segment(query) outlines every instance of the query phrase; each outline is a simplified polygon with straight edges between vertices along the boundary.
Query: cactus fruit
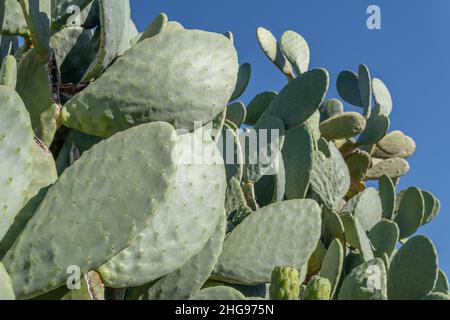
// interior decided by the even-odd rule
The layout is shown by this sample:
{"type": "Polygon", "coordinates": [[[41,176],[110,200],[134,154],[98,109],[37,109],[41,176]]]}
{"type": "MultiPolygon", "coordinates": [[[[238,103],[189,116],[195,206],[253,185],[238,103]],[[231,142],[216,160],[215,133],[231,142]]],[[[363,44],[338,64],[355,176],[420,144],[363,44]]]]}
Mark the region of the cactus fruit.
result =
{"type": "Polygon", "coordinates": [[[257,39],[264,53],[288,80],[281,91],[261,91],[247,105],[246,90],[255,73],[249,63],[239,63],[233,32],[219,33],[189,29],[160,12],[140,34],[131,17],[130,0],[0,0],[0,185],[4,186],[0,195],[0,299],[72,300],[245,299],[321,300],[340,299],[400,299],[449,300],[449,281],[438,263],[436,250],[431,240],[415,233],[438,216],[442,204],[432,192],[414,186],[397,192],[398,180],[410,170],[407,159],[417,150],[415,141],[399,130],[388,132],[394,104],[387,85],[362,63],[356,72],[346,70],[338,75],[336,85],[340,99],[327,96],[331,77],[326,69],[310,69],[310,47],[303,36],[289,29],[278,39],[268,29],[258,28],[257,39]],[[80,284],[80,290],[71,290],[73,284],[80,284]],[[358,107],[350,112],[347,103],[358,107]]]}
{"type": "Polygon", "coordinates": [[[270,300],[297,300],[299,297],[300,290],[299,275],[298,270],[292,267],[276,267],[272,272],[271,276],[270,293],[270,300]]]}
{"type": "Polygon", "coordinates": [[[309,281],[306,287],[305,294],[304,292],[303,300],[330,300],[331,294],[331,285],[329,280],[325,278],[318,276],[313,276],[309,281]]]}

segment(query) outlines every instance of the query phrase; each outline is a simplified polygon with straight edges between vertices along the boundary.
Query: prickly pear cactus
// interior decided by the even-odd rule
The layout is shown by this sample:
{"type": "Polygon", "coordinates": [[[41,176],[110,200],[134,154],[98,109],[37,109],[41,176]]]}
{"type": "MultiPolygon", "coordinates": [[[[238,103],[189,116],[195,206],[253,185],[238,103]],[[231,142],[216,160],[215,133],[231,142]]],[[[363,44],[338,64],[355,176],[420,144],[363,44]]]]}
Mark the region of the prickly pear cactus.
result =
{"type": "Polygon", "coordinates": [[[270,291],[270,299],[275,300],[296,300],[299,298],[300,288],[300,278],[298,270],[294,268],[290,267],[276,267],[272,272],[271,278],[270,291]]]}
{"type": "Polygon", "coordinates": [[[438,216],[442,204],[432,192],[416,187],[398,189],[399,179],[411,170],[407,159],[414,155],[417,143],[401,130],[389,131],[394,103],[387,85],[365,63],[337,75],[336,87],[339,98],[328,95],[331,75],[324,68],[310,69],[311,49],[306,38],[289,29],[278,37],[264,27],[257,30],[257,40],[265,56],[280,70],[288,82],[278,91],[264,91],[245,102],[245,89],[252,84],[252,64],[239,61],[233,39],[240,35],[188,29],[161,12],[140,33],[131,19],[130,0],[0,0],[0,277],[0,299],[74,300],[238,299],[314,300],[383,299],[450,300],[448,278],[439,264],[438,253],[430,238],[415,234],[438,216]]]}

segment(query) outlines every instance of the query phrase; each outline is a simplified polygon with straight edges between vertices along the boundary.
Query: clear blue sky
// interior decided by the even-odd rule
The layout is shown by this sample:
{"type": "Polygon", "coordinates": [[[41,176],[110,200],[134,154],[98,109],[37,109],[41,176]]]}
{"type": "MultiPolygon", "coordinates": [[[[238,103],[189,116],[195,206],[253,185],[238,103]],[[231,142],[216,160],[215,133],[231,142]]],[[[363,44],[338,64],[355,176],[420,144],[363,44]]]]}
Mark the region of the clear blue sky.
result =
{"type": "Polygon", "coordinates": [[[450,0],[370,0],[231,0],[223,1],[201,0],[132,0],[132,16],[141,32],[155,15],[162,11],[169,15],[169,19],[179,21],[188,28],[201,29],[222,33],[228,30],[233,31],[240,61],[251,63],[253,71],[251,83],[242,99],[247,104],[255,94],[265,90],[280,90],[286,83],[285,78],[265,57],[258,46],[254,30],[259,26],[265,26],[278,37],[287,29],[295,30],[307,38],[311,51],[311,67],[325,67],[332,76],[328,98],[338,97],[335,88],[335,80],[340,71],[346,69],[356,70],[361,62],[369,66],[373,75],[384,80],[390,89],[394,102],[394,110],[391,116],[391,130],[401,130],[414,138],[418,146],[415,154],[410,160],[411,172],[401,180],[400,188],[415,186],[432,191],[442,202],[442,210],[437,219],[428,226],[421,228],[418,232],[431,236],[438,250],[441,267],[450,275],[450,166],[450,104],[447,98],[450,86],[450,0]],[[371,3],[381,6],[382,20],[382,30],[369,31],[366,26],[366,9],[371,3]]]}

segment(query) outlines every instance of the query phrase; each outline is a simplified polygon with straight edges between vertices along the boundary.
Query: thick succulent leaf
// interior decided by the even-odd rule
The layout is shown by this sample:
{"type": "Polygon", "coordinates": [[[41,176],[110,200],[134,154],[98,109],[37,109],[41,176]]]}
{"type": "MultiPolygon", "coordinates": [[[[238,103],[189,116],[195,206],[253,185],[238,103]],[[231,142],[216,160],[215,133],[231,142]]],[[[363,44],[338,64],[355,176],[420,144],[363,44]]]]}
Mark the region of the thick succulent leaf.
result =
{"type": "Polygon", "coordinates": [[[149,223],[156,212],[166,200],[175,175],[176,165],[172,158],[172,153],[175,144],[173,140],[174,130],[169,124],[159,122],[140,126],[119,134],[94,146],[62,174],[58,180],[49,190],[45,198],[10,251],[6,255],[3,262],[11,277],[17,298],[33,297],[56,288],[63,284],[68,276],[66,271],[69,266],[76,265],[85,273],[100,266],[130,244],[149,223]],[[131,160],[134,164],[131,170],[129,165],[131,160]],[[64,242],[64,249],[57,245],[64,242]]]}
{"type": "Polygon", "coordinates": [[[4,85],[9,87],[14,90],[15,90],[17,81],[17,62],[13,55],[7,55],[3,60],[0,71],[0,85],[4,85]]]}
{"type": "Polygon", "coordinates": [[[365,128],[366,124],[366,119],[360,114],[356,112],[344,112],[333,116],[324,121],[320,125],[320,130],[322,137],[328,140],[348,139],[353,137],[357,135],[362,132],[365,128]]]}
{"type": "Polygon", "coordinates": [[[0,300],[15,300],[15,296],[11,281],[11,280],[2,263],[1,261],[0,263],[0,300]]]}
{"type": "Polygon", "coordinates": [[[225,286],[218,286],[216,287],[212,287],[203,289],[198,293],[189,300],[245,300],[245,296],[239,291],[231,287],[225,286]]]}
{"type": "Polygon", "coordinates": [[[123,49],[123,40],[126,36],[129,27],[130,19],[130,3],[128,0],[124,1],[117,1],[99,0],[100,18],[100,46],[96,56],[83,76],[81,81],[87,83],[91,80],[99,76],[103,70],[105,70],[123,49]]]}
{"type": "Polygon", "coordinates": [[[371,164],[371,159],[370,154],[366,152],[361,150],[357,150],[352,154],[345,159],[347,165],[349,169],[351,179],[355,181],[361,181],[364,177],[371,164]]]}
{"type": "Polygon", "coordinates": [[[92,7],[94,0],[51,0],[52,5],[51,8],[51,26],[53,30],[58,30],[64,27],[77,27],[84,26],[84,22],[88,13],[92,7]]]}
{"type": "MultiPolygon", "coordinates": [[[[219,222],[213,234],[202,250],[185,263],[181,268],[161,278],[140,294],[139,299],[148,300],[178,300],[189,299],[197,294],[210,275],[215,265],[220,254],[224,239],[226,226],[226,220],[224,215],[222,214],[219,222]]],[[[128,289],[132,291],[140,289],[128,289]]]]}
{"type": "Polygon", "coordinates": [[[168,18],[166,14],[164,13],[160,13],[147,27],[144,31],[139,37],[138,41],[136,42],[140,42],[146,39],[151,38],[163,32],[165,29],[168,23],[168,18]]]}
{"type": "Polygon", "coordinates": [[[260,26],[257,30],[257,38],[260,46],[263,51],[270,61],[281,71],[290,78],[293,78],[293,72],[291,64],[286,58],[283,53],[280,46],[277,41],[273,34],[268,30],[260,26]]]}
{"type": "Polygon", "coordinates": [[[344,225],[341,218],[339,214],[331,210],[324,208],[322,215],[323,222],[322,229],[322,238],[325,245],[327,246],[331,245],[331,242],[336,239],[342,240],[343,243],[345,239],[344,234],[345,230],[344,225]]]}
{"type": "Polygon", "coordinates": [[[1,19],[0,27],[0,31],[2,35],[19,35],[25,37],[30,37],[30,32],[21,7],[20,3],[16,0],[2,0],[0,3],[0,21],[1,19]]]}
{"type": "Polygon", "coordinates": [[[358,75],[352,71],[346,70],[341,72],[338,76],[337,81],[337,90],[341,98],[345,101],[355,106],[362,107],[363,105],[359,89],[359,84],[358,75]]]}
{"type": "Polygon", "coordinates": [[[378,258],[375,258],[360,265],[352,270],[350,274],[347,276],[342,284],[339,294],[339,300],[387,300],[387,278],[385,266],[382,260],[378,258]]]}
{"type": "Polygon", "coordinates": [[[356,196],[351,199],[347,204],[343,211],[352,213],[354,217],[358,220],[365,231],[369,231],[381,220],[382,216],[382,204],[377,190],[373,188],[368,188],[356,196]]]}
{"type": "Polygon", "coordinates": [[[231,128],[225,123],[223,127],[221,136],[219,138],[217,143],[223,159],[225,164],[226,178],[228,182],[232,177],[236,178],[239,182],[242,180],[243,174],[243,167],[244,161],[242,149],[240,141],[237,135],[236,131],[231,128]]]}
{"type": "Polygon", "coordinates": [[[227,106],[226,113],[226,120],[227,120],[233,123],[236,127],[236,128],[240,128],[246,117],[246,110],[245,105],[241,102],[234,102],[227,106]]]}
{"type": "Polygon", "coordinates": [[[285,201],[270,205],[259,210],[246,219],[231,232],[225,241],[223,249],[213,274],[214,279],[235,283],[254,284],[270,282],[271,272],[276,266],[288,265],[300,268],[307,262],[310,256],[315,249],[321,233],[321,209],[315,201],[307,199],[285,201]],[[300,236],[292,237],[293,233],[300,236]]]}
{"type": "Polygon", "coordinates": [[[423,219],[424,213],[424,201],[423,196],[420,190],[414,187],[411,187],[406,190],[401,199],[399,209],[396,215],[394,220],[397,224],[399,228],[400,232],[400,239],[404,239],[414,234],[421,225],[423,219]]]}
{"type": "Polygon", "coordinates": [[[273,91],[265,91],[255,96],[247,106],[247,113],[245,121],[245,124],[253,126],[255,125],[261,116],[265,111],[273,100],[274,100],[277,95],[277,93],[273,91]]]}
{"type": "Polygon", "coordinates": [[[384,252],[389,257],[391,257],[393,253],[399,239],[399,230],[398,226],[394,222],[384,219],[379,222],[368,232],[368,236],[375,251],[376,255],[382,255],[384,252]]]}
{"type": "Polygon", "coordinates": [[[240,98],[246,89],[250,81],[251,75],[251,66],[249,63],[245,63],[239,66],[239,67],[237,80],[235,88],[230,99],[230,101],[234,101],[240,98]]]}
{"type": "Polygon", "coordinates": [[[224,208],[226,185],[224,166],[215,144],[211,139],[202,137],[203,132],[199,130],[191,134],[181,136],[174,152],[178,153],[177,171],[167,200],[155,214],[150,225],[145,228],[130,245],[103,265],[98,271],[107,286],[119,288],[140,286],[155,280],[172,272],[179,268],[192,257],[199,253],[213,233],[224,208]]]}
{"type": "Polygon", "coordinates": [[[328,279],[331,285],[331,297],[333,297],[337,291],[338,286],[340,282],[341,276],[343,272],[344,260],[344,248],[339,240],[335,239],[331,243],[325,255],[319,274],[319,276],[328,279]]]}
{"type": "Polygon", "coordinates": [[[329,99],[331,100],[326,100],[321,104],[319,108],[320,114],[320,121],[322,122],[336,115],[340,114],[344,112],[344,107],[341,101],[337,99],[329,99]]]}
{"type": "Polygon", "coordinates": [[[391,96],[389,91],[385,84],[380,79],[374,78],[372,81],[372,87],[375,104],[374,112],[382,115],[389,116],[392,110],[393,104],[391,96]]]}
{"type": "Polygon", "coordinates": [[[256,182],[254,186],[256,199],[258,204],[262,206],[266,206],[271,203],[283,201],[285,195],[286,181],[286,175],[284,163],[283,158],[280,156],[277,160],[278,166],[274,168],[274,174],[269,175],[267,174],[262,177],[256,182]]]}
{"type": "Polygon", "coordinates": [[[27,52],[20,60],[18,67],[17,84],[16,88],[24,103],[30,115],[32,125],[35,135],[48,146],[51,144],[58,126],[57,122],[58,118],[59,107],[54,98],[51,86],[51,80],[49,74],[49,61],[41,58],[35,48],[27,52]]]}
{"type": "Polygon", "coordinates": [[[379,194],[382,202],[383,214],[383,218],[390,220],[393,218],[394,214],[396,199],[395,186],[390,177],[386,175],[382,175],[379,179],[379,184],[378,182],[379,190],[379,194]]]}
{"type": "Polygon", "coordinates": [[[81,27],[71,27],[69,28],[65,28],[60,31],[53,34],[50,40],[50,45],[55,52],[55,58],[61,74],[61,79],[62,83],[78,83],[95,57],[95,52],[91,44],[92,32],[81,27]]]}
{"type": "Polygon", "coordinates": [[[50,34],[52,0],[42,0],[38,1],[30,0],[19,0],[25,19],[30,30],[32,41],[36,51],[40,57],[44,60],[48,59],[51,53],[50,42],[50,34]]]}
{"type": "Polygon", "coordinates": [[[360,64],[358,71],[358,84],[359,90],[363,111],[365,117],[370,117],[372,101],[372,85],[371,76],[369,68],[365,64],[360,64]]]}
{"type": "Polygon", "coordinates": [[[360,253],[363,259],[363,261],[367,262],[374,258],[371,244],[366,232],[361,225],[358,220],[350,214],[345,214],[340,216],[341,217],[345,230],[345,239],[348,244],[352,247],[356,248],[360,253]]]}
{"type": "Polygon", "coordinates": [[[336,209],[340,201],[348,192],[350,185],[350,176],[348,168],[341,154],[333,143],[329,143],[330,157],[326,157],[322,151],[316,151],[314,154],[312,171],[311,176],[311,187],[315,194],[317,194],[325,206],[329,209],[336,209]]]}
{"type": "Polygon", "coordinates": [[[393,179],[401,177],[408,173],[410,168],[408,163],[405,159],[401,158],[393,158],[382,160],[374,158],[372,160],[372,166],[367,172],[365,178],[369,180],[376,180],[385,175],[393,179]]]}
{"type": "Polygon", "coordinates": [[[287,31],[283,33],[281,38],[280,45],[281,50],[289,61],[296,72],[297,76],[307,71],[308,71],[310,59],[310,52],[309,47],[306,41],[302,36],[297,33],[293,31],[287,31]]]}
{"type": "Polygon", "coordinates": [[[30,182],[25,192],[25,203],[16,216],[13,223],[6,234],[0,242],[0,257],[3,257],[6,252],[11,248],[15,241],[23,231],[26,225],[33,215],[44,198],[49,186],[53,184],[58,178],[54,159],[50,151],[42,149],[43,147],[35,143],[32,149],[32,170],[30,182]]]}
{"type": "Polygon", "coordinates": [[[63,123],[67,126],[92,135],[106,137],[140,123],[154,121],[164,121],[172,123],[177,129],[187,129],[192,131],[198,123],[202,125],[208,123],[223,111],[234,89],[238,68],[236,51],[228,40],[221,35],[197,30],[180,30],[173,32],[164,32],[158,36],[144,40],[129,50],[120,58],[98,79],[66,104],[62,113],[63,123]],[[137,81],[130,82],[130,77],[137,81]]]}
{"type": "Polygon", "coordinates": [[[328,89],[329,83],[329,77],[328,72],[324,69],[314,69],[304,73],[299,77],[289,82],[278,95],[274,98],[262,117],[269,116],[276,116],[282,119],[285,125],[287,130],[297,125],[302,123],[312,116],[322,103],[328,89]]]}
{"type": "Polygon", "coordinates": [[[416,149],[416,145],[413,139],[407,136],[402,132],[397,130],[389,133],[380,141],[379,141],[373,154],[375,157],[383,159],[397,157],[402,158],[406,158],[410,157],[414,153],[416,149]]]}
{"type": "Polygon", "coordinates": [[[2,191],[0,194],[0,240],[4,237],[10,227],[13,223],[15,217],[26,201],[28,196],[27,192],[33,176],[33,159],[32,155],[34,146],[33,133],[28,112],[18,94],[11,88],[4,86],[0,86],[0,158],[2,159],[0,163],[0,181],[2,181],[2,191]]]}
{"type": "Polygon", "coordinates": [[[286,183],[285,194],[287,199],[300,199],[305,197],[309,187],[310,183],[311,172],[313,167],[314,142],[310,128],[307,124],[300,124],[287,132],[282,151],[283,160],[285,169],[288,173],[286,176],[286,183]]]}
{"type": "Polygon", "coordinates": [[[435,286],[438,276],[438,260],[436,250],[432,242],[427,237],[420,235],[410,239],[400,248],[391,261],[388,277],[388,298],[391,300],[417,300],[432,292],[435,286]]]}
{"type": "Polygon", "coordinates": [[[267,116],[257,123],[253,130],[247,130],[242,133],[239,138],[240,139],[244,154],[244,175],[243,180],[246,182],[257,182],[260,178],[266,174],[273,174],[273,172],[268,172],[276,163],[281,155],[280,151],[283,145],[284,137],[284,124],[280,118],[273,116],[267,116]]]}
{"type": "Polygon", "coordinates": [[[450,295],[445,294],[441,293],[431,293],[421,298],[420,300],[442,300],[446,301],[450,300],[450,295]]]}
{"type": "Polygon", "coordinates": [[[380,115],[373,113],[372,114],[367,121],[365,129],[360,135],[357,141],[358,145],[372,145],[378,143],[386,134],[389,128],[390,122],[389,118],[384,115],[380,115]]]}
{"type": "Polygon", "coordinates": [[[444,271],[441,268],[438,273],[438,277],[433,292],[438,292],[446,294],[450,293],[449,292],[449,283],[448,278],[444,271]]]}

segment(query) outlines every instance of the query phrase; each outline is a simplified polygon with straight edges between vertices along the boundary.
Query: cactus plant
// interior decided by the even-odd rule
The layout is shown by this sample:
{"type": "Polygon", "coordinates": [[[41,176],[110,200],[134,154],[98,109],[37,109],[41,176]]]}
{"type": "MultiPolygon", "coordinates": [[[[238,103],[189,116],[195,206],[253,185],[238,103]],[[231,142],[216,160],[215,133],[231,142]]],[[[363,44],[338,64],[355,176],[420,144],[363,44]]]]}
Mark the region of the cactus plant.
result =
{"type": "Polygon", "coordinates": [[[414,186],[397,192],[398,180],[410,170],[408,159],[417,150],[414,140],[399,130],[388,132],[394,102],[387,86],[366,64],[359,65],[357,72],[346,70],[338,75],[336,85],[339,98],[327,96],[331,76],[324,68],[309,69],[310,47],[303,36],[289,29],[278,38],[266,28],[257,28],[257,39],[264,53],[289,81],[278,91],[259,92],[246,106],[244,94],[253,74],[250,63],[238,63],[233,34],[187,29],[163,13],[157,15],[140,34],[130,16],[130,1],[85,0],[67,1],[0,0],[0,59],[0,181],[4,188],[0,194],[0,299],[241,299],[327,300],[332,299],[401,299],[448,300],[449,280],[438,264],[437,251],[429,238],[414,234],[437,217],[442,204],[432,192],[414,186]],[[81,9],[75,25],[71,19],[70,5],[81,9]],[[80,285],[79,291],[69,286],[73,280],[80,285]],[[349,103],[358,109],[346,110],[349,103]]]}

